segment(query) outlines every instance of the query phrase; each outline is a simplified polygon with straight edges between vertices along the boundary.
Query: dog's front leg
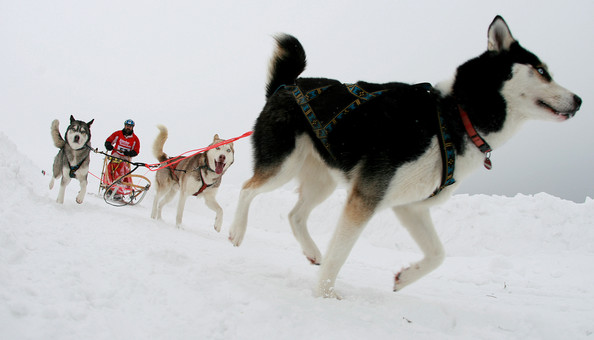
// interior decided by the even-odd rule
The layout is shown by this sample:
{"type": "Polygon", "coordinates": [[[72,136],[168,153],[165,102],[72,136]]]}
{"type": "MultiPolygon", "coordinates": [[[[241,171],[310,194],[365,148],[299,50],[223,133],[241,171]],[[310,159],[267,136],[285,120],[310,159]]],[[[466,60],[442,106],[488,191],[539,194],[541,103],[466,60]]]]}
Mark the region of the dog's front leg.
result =
{"type": "Polygon", "coordinates": [[[424,254],[424,258],[399,272],[395,277],[394,291],[397,291],[424,276],[436,268],[443,262],[445,255],[443,246],[435,230],[430,214],[429,208],[425,206],[404,206],[392,208],[403,225],[420,248],[424,254]]]}
{"type": "Polygon", "coordinates": [[[311,264],[319,265],[322,260],[321,254],[317,246],[311,237],[308,230],[307,223],[308,218],[313,209],[326,199],[333,192],[337,185],[324,168],[316,167],[315,172],[301,171],[300,178],[299,198],[295,206],[289,214],[289,219],[292,230],[295,237],[301,246],[303,253],[311,264]]]}
{"type": "Polygon", "coordinates": [[[216,213],[214,228],[217,232],[220,232],[223,220],[223,210],[216,200],[216,188],[211,190],[206,190],[204,193],[205,205],[216,213]]]}
{"type": "Polygon", "coordinates": [[[371,204],[363,197],[355,191],[350,195],[337,227],[330,242],[325,256],[320,267],[317,295],[326,298],[342,298],[335,292],[335,282],[337,275],[362,231],[374,212],[375,205],[371,204]]]}

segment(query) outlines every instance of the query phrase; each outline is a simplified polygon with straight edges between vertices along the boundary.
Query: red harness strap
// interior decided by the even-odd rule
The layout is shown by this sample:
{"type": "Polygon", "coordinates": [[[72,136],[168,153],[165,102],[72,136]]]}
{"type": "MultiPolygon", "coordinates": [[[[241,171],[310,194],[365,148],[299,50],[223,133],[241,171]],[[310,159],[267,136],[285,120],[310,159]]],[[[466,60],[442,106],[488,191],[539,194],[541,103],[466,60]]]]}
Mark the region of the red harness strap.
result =
{"type": "Polygon", "coordinates": [[[202,183],[203,183],[201,187],[197,192],[193,194],[193,196],[197,196],[202,193],[205,189],[213,185],[216,181],[212,183],[207,185],[205,181],[204,180],[202,173],[202,167],[198,169],[202,183]]]}
{"type": "Polygon", "coordinates": [[[180,157],[172,157],[174,158],[170,158],[170,160],[174,160],[170,163],[172,165],[168,165],[168,169],[169,169],[172,176],[176,182],[180,180],[179,179],[176,173],[176,169],[179,163],[180,162],[173,162],[179,158],[180,157]]]}
{"type": "Polygon", "coordinates": [[[203,182],[203,184],[201,188],[197,192],[193,194],[193,196],[197,196],[203,192],[204,190],[210,186],[203,182]]]}

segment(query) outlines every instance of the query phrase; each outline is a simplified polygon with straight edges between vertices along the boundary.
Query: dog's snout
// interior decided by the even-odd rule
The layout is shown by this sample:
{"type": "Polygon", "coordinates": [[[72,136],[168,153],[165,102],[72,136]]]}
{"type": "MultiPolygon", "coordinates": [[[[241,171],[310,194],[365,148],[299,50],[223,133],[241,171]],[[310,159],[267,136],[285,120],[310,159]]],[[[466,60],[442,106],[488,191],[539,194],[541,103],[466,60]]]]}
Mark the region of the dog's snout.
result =
{"type": "Polygon", "coordinates": [[[219,162],[224,162],[226,160],[226,156],[224,155],[220,155],[219,158],[219,162]]]}

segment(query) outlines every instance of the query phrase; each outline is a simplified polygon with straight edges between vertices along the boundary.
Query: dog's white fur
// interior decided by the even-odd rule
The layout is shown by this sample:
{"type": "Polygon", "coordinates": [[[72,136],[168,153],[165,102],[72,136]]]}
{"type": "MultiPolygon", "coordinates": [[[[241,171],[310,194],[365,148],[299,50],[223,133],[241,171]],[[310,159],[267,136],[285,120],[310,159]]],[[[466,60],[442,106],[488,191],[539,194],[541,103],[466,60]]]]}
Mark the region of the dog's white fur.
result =
{"type": "MultiPolygon", "coordinates": [[[[307,258],[314,264],[321,264],[316,292],[323,297],[339,297],[334,289],[336,277],[367,222],[379,208],[390,207],[418,245],[425,257],[396,275],[394,290],[399,290],[429,273],[443,262],[445,253],[434,227],[430,214],[430,207],[448,199],[462,180],[483,163],[484,156],[466,135],[467,150],[456,158],[456,183],[447,187],[438,195],[427,199],[440,183],[442,163],[440,150],[436,137],[421,157],[398,168],[383,199],[377,208],[370,211],[355,190],[357,181],[366,175],[356,168],[347,175],[332,169],[323,161],[309,137],[304,134],[297,138],[296,147],[290,156],[285,159],[277,172],[272,175],[255,171],[254,176],[244,184],[240,195],[235,218],[231,226],[229,238],[233,245],[238,246],[242,243],[246,231],[249,207],[252,201],[258,194],[274,190],[296,177],[300,183],[298,202],[290,213],[289,218],[293,232],[307,258]],[[308,232],[306,222],[311,211],[331,194],[339,182],[346,182],[349,187],[347,201],[323,260],[319,250],[308,232]]],[[[551,113],[552,109],[548,109],[537,103],[543,100],[560,112],[569,112],[571,107],[575,108],[575,95],[552,81],[548,82],[537,76],[535,69],[527,65],[515,64],[513,74],[500,91],[507,104],[507,117],[503,128],[497,132],[483,135],[493,149],[497,149],[511,137],[525,121],[531,119],[554,120],[566,120],[566,116],[551,113]]],[[[515,41],[504,21],[496,19],[491,25],[488,36],[488,48],[492,51],[506,50],[515,41]]],[[[444,94],[451,93],[454,79],[435,86],[444,94]]]]}
{"type": "MultiPolygon", "coordinates": [[[[221,229],[223,218],[223,210],[215,198],[223,175],[234,161],[234,153],[233,142],[184,159],[177,165],[175,178],[168,167],[157,171],[156,178],[156,195],[153,202],[151,217],[155,219],[162,219],[162,208],[172,200],[179,190],[179,197],[176,218],[176,226],[181,228],[184,209],[187,198],[200,190],[203,185],[203,179],[209,186],[197,196],[203,197],[207,206],[216,213],[214,228],[218,233],[221,229]],[[219,173],[214,171],[216,162],[224,162],[219,173]]],[[[153,155],[161,162],[167,161],[167,156],[163,151],[163,146],[168,137],[168,132],[165,126],[158,125],[159,133],[153,145],[153,155]]],[[[224,141],[216,134],[213,138],[212,146],[224,141]]]]}

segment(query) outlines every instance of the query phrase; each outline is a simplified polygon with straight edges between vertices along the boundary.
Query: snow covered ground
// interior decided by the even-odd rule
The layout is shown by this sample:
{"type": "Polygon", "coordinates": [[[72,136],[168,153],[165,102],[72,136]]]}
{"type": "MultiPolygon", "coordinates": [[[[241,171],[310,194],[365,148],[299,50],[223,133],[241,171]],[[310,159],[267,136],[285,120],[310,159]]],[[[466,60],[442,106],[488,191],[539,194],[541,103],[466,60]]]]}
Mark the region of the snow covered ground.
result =
{"type": "MultiPolygon", "coordinates": [[[[339,301],[311,296],[318,268],[307,263],[289,229],[287,214],[297,198],[292,185],[254,200],[245,241],[241,247],[233,248],[226,238],[240,188],[224,184],[217,196],[226,213],[222,233],[213,230],[214,214],[198,199],[188,200],[183,229],[174,228],[174,203],[164,209],[164,221],[150,220],[152,193],[138,206],[117,208],[105,204],[97,194],[98,180],[90,178],[88,194],[82,206],[73,201],[79,185],[73,181],[67,191],[64,205],[56,205],[57,188],[50,192],[47,186],[49,179],[0,131],[0,217],[0,339],[398,339],[594,339],[594,200],[576,203],[544,194],[512,197],[455,195],[449,202],[433,210],[434,219],[448,255],[444,264],[427,277],[398,293],[391,292],[394,273],[420,256],[420,252],[389,210],[376,215],[366,229],[337,279],[337,288],[346,299],[339,301]]],[[[312,235],[323,251],[330,236],[345,193],[339,190],[311,215],[310,224],[312,235]]]]}

